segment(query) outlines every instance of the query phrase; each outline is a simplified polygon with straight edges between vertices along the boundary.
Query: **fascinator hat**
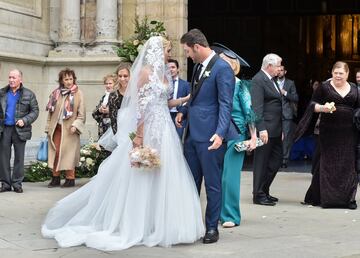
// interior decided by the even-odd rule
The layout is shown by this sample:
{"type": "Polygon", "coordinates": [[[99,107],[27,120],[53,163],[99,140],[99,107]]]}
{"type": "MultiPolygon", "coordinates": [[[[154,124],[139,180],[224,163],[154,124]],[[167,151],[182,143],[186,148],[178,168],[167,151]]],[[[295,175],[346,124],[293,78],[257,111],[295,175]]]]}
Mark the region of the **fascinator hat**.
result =
{"type": "Polygon", "coordinates": [[[226,56],[232,59],[237,59],[239,62],[241,66],[246,67],[250,67],[250,66],[246,60],[241,57],[233,51],[224,45],[216,42],[212,44],[211,49],[213,49],[217,54],[221,54],[222,53],[226,56]]]}

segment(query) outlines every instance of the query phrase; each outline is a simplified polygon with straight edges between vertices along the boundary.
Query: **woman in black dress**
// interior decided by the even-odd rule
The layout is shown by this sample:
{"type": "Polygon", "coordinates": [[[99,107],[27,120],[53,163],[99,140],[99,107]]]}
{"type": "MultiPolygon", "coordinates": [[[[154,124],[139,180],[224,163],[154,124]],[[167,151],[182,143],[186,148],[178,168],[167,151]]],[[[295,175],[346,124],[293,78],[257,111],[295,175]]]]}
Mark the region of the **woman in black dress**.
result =
{"type": "Polygon", "coordinates": [[[353,122],[353,117],[354,109],[359,107],[358,90],[356,86],[351,84],[347,81],[349,73],[349,66],[344,62],[336,62],[333,67],[331,79],[323,83],[315,90],[309,107],[301,122],[296,134],[298,136],[305,131],[313,113],[321,113],[321,117],[319,127],[320,164],[318,173],[314,173],[313,178],[305,199],[305,204],[319,205],[324,208],[342,208],[357,209],[355,198],[357,187],[357,175],[355,167],[357,135],[358,133],[353,122]]]}
{"type": "Polygon", "coordinates": [[[120,108],[130,77],[130,65],[127,63],[123,63],[118,66],[116,70],[117,78],[117,82],[115,86],[115,90],[110,94],[109,99],[109,115],[111,122],[111,127],[115,136],[117,129],[117,115],[118,111],[120,108]]]}

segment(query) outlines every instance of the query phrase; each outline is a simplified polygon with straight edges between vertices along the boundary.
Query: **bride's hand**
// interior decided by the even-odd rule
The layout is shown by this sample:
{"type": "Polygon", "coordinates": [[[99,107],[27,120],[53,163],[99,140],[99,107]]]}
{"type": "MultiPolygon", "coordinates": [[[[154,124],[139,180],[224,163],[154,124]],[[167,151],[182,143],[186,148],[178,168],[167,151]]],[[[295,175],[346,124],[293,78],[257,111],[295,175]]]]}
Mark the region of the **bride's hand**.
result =
{"type": "Polygon", "coordinates": [[[134,148],[139,147],[141,147],[143,144],[143,138],[137,135],[136,135],[134,139],[133,140],[133,146],[134,148]]]}

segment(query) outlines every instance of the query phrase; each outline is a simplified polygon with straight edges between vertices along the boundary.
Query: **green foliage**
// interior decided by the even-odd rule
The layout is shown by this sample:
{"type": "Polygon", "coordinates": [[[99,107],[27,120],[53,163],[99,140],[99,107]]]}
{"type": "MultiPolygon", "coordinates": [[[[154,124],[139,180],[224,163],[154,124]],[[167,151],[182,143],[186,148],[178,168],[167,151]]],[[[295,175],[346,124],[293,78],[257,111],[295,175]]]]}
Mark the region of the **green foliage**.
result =
{"type": "Polygon", "coordinates": [[[135,132],[131,132],[130,134],[129,132],[129,137],[132,142],[136,136],[136,133],[135,132]]]}
{"type": "Polygon", "coordinates": [[[135,32],[134,30],[135,35],[128,39],[123,42],[122,46],[117,49],[117,53],[119,57],[121,57],[123,62],[134,62],[137,56],[139,51],[140,51],[144,44],[150,37],[155,36],[166,36],[166,30],[164,26],[163,22],[153,20],[149,22],[147,16],[140,22],[137,16],[135,19],[135,32]]]}
{"type": "Polygon", "coordinates": [[[31,164],[25,171],[24,181],[27,182],[34,182],[45,181],[50,179],[52,174],[52,170],[48,167],[46,162],[42,162],[36,161],[37,162],[32,162],[31,164]]]}

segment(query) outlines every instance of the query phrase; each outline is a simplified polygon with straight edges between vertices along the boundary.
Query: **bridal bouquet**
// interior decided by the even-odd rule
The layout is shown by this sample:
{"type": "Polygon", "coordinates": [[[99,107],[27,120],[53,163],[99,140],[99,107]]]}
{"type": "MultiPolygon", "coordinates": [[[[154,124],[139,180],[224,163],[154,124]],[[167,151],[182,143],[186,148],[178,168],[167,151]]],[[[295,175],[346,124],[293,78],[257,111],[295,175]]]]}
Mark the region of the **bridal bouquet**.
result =
{"type": "MultiPolygon", "coordinates": [[[[160,166],[160,159],[158,153],[156,149],[153,149],[147,146],[142,146],[140,147],[136,147],[132,149],[129,153],[131,166],[133,167],[150,169],[155,168],[159,168],[160,166]]],[[[131,132],[128,137],[132,140],[135,138],[136,134],[135,132],[131,132]]]]}
{"type": "Polygon", "coordinates": [[[150,169],[155,168],[159,168],[160,166],[160,159],[157,150],[151,148],[146,146],[141,146],[143,147],[137,147],[132,149],[129,154],[130,156],[130,162],[132,167],[143,168],[150,169]]]}

